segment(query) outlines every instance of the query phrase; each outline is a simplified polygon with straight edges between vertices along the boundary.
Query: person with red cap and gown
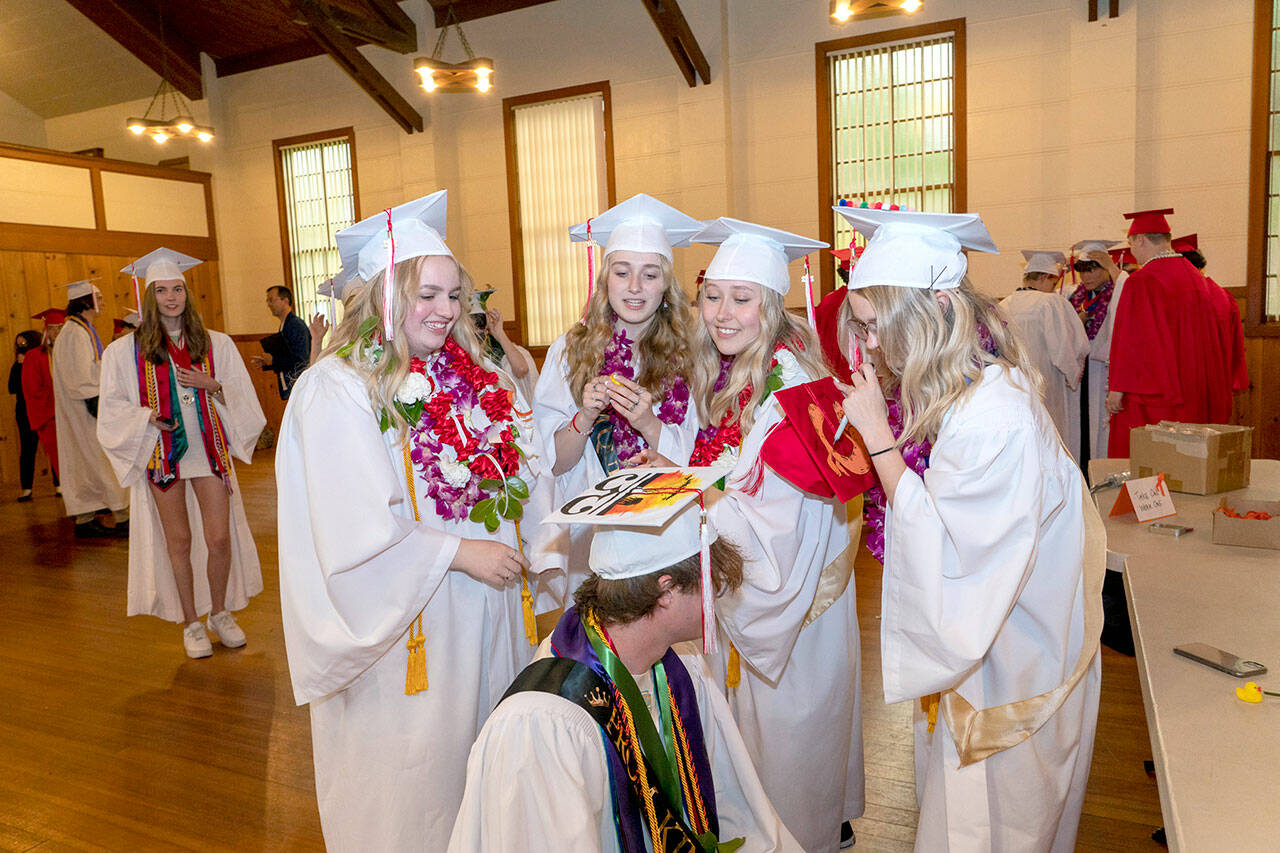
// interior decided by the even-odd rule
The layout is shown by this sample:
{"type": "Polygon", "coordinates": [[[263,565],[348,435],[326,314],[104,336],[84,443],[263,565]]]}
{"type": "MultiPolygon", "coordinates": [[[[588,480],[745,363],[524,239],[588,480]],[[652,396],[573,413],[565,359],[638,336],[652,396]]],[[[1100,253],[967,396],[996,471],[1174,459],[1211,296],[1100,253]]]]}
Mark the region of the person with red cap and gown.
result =
{"type": "Polygon", "coordinates": [[[1163,421],[1208,423],[1225,409],[1229,414],[1231,391],[1230,369],[1216,302],[1205,280],[1191,263],[1172,249],[1167,214],[1173,213],[1172,208],[1124,214],[1132,223],[1128,233],[1131,252],[1142,267],[1128,278],[1119,302],[1112,339],[1107,408],[1111,416],[1108,456],[1115,458],[1129,457],[1130,429],[1163,421]]]}
{"type": "Polygon", "coordinates": [[[56,337],[66,321],[66,315],[61,309],[51,308],[32,316],[44,321],[44,331],[40,346],[27,352],[23,364],[21,380],[23,393],[27,406],[27,416],[32,429],[36,431],[39,442],[51,464],[57,494],[60,496],[57,436],[55,418],[55,403],[50,362],[50,356],[56,337]]]}
{"type": "MultiPolygon", "coordinates": [[[[1201,272],[1218,307],[1218,317],[1223,329],[1223,342],[1227,345],[1230,362],[1231,389],[1234,395],[1248,389],[1250,382],[1247,368],[1240,312],[1235,299],[1211,277],[1204,273],[1208,263],[1198,248],[1198,235],[1194,233],[1171,240],[1173,248],[1201,272]]],[[[1215,415],[1213,423],[1228,423],[1233,412],[1229,409],[1219,417],[1215,415]]]]}

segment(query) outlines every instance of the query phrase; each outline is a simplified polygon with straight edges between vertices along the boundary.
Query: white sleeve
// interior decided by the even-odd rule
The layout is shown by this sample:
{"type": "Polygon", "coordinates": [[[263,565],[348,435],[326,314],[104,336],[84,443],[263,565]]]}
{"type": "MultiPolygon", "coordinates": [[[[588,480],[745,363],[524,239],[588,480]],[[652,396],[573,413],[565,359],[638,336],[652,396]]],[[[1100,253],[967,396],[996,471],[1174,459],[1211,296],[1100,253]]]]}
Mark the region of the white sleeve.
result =
{"type": "Polygon", "coordinates": [[[569,386],[568,377],[568,366],[565,352],[566,340],[562,335],[549,347],[534,390],[533,408],[536,427],[542,436],[548,452],[548,467],[552,470],[556,469],[555,434],[566,426],[579,409],[569,386]]]}
{"type": "Polygon", "coordinates": [[[225,404],[211,397],[225,427],[230,451],[245,463],[250,463],[259,437],[266,424],[266,419],[249,375],[238,350],[230,337],[220,332],[210,332],[214,358],[215,377],[223,386],[225,404]]]}
{"type": "Polygon", "coordinates": [[[1113,290],[1106,315],[1096,336],[1091,342],[1091,359],[1109,364],[1110,356],[1110,344],[1123,287],[1128,277],[1128,273],[1122,271],[1116,279],[1113,286],[1113,290]]]}
{"type": "Polygon", "coordinates": [[[147,465],[159,440],[160,430],[150,423],[152,409],[141,404],[133,334],[128,334],[105,348],[101,365],[99,395],[99,413],[96,424],[97,437],[121,485],[126,488],[143,485],[147,465]]]}
{"type": "Polygon", "coordinates": [[[924,479],[909,469],[901,476],[888,517],[882,600],[882,652],[885,701],[891,704],[953,687],[981,662],[1013,607],[1035,563],[1039,542],[1038,520],[1051,514],[1045,487],[1046,465],[1033,421],[997,411],[968,417],[962,425],[952,424],[936,444],[924,479]]]}
{"type": "Polygon", "coordinates": [[[284,416],[276,457],[281,604],[290,671],[296,700],[301,704],[345,688],[392,647],[439,587],[455,556],[461,538],[415,521],[408,507],[403,467],[393,464],[362,381],[346,368],[322,363],[304,373],[293,390],[284,416]]]}
{"type": "Polygon", "coordinates": [[[1051,346],[1051,358],[1054,365],[1061,373],[1070,389],[1075,390],[1080,381],[1084,364],[1090,349],[1087,335],[1074,309],[1066,299],[1055,294],[1050,304],[1051,308],[1046,323],[1046,330],[1051,346]]]}

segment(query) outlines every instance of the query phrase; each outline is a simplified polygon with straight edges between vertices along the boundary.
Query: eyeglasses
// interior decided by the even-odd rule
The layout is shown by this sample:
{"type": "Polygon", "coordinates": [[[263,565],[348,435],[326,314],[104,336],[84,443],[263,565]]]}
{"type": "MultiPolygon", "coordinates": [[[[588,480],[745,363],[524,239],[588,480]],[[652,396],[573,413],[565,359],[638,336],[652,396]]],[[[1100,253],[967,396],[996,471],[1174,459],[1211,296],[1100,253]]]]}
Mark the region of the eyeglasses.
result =
{"type": "Polygon", "coordinates": [[[860,340],[865,341],[869,340],[870,335],[878,333],[877,325],[875,320],[864,322],[855,318],[850,320],[849,323],[854,335],[860,340]]]}

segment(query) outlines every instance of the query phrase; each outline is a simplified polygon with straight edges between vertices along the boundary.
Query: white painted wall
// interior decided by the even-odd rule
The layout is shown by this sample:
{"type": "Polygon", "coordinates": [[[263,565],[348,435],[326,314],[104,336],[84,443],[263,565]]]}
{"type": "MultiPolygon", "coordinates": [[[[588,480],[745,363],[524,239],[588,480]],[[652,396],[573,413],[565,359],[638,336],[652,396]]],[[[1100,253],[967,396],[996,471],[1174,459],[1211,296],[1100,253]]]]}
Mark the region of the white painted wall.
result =
{"type": "Polygon", "coordinates": [[[47,143],[43,118],[20,103],[5,92],[0,92],[0,141],[10,143],[39,147],[46,147],[47,143]]]}
{"type": "MultiPolygon", "coordinates": [[[[916,23],[965,17],[968,37],[968,208],[982,213],[1004,255],[974,258],[971,265],[978,286],[1000,296],[1016,286],[1021,247],[1063,247],[1086,237],[1123,237],[1122,212],[1138,207],[1176,207],[1175,229],[1198,232],[1215,277],[1225,285],[1244,283],[1252,2],[1217,0],[1210,15],[1200,0],[1122,0],[1120,19],[1089,24],[1084,0],[930,0],[917,16],[836,26],[827,15],[828,0],[681,0],[680,4],[711,64],[712,84],[688,88],[640,3],[617,0],[559,0],[464,25],[473,48],[496,61],[495,88],[487,95],[428,95],[416,87],[410,57],[370,48],[363,52],[426,118],[427,132],[407,136],[326,57],[219,79],[205,73],[209,99],[196,105],[198,118],[211,117],[220,135],[207,149],[188,142],[193,167],[212,170],[227,324],[232,332],[270,331],[274,324],[262,303],[262,291],[283,277],[271,140],[350,124],[355,128],[361,211],[365,215],[442,187],[450,189],[449,243],[480,283],[498,286],[497,306],[511,316],[511,270],[501,98],[600,80],[611,81],[618,199],[644,190],[702,218],[728,214],[816,236],[823,203],[817,196],[814,43],[916,23]]],[[[63,150],[102,145],[109,156],[148,161],[188,153],[175,146],[160,154],[152,143],[124,135],[123,118],[146,107],[135,103],[46,121],[47,145],[63,150]]],[[[678,272],[688,286],[713,253],[708,246],[678,252],[678,272]]],[[[435,43],[423,0],[403,6],[419,23],[421,54],[435,43]]],[[[445,59],[461,58],[461,48],[451,34],[445,59]]]]}

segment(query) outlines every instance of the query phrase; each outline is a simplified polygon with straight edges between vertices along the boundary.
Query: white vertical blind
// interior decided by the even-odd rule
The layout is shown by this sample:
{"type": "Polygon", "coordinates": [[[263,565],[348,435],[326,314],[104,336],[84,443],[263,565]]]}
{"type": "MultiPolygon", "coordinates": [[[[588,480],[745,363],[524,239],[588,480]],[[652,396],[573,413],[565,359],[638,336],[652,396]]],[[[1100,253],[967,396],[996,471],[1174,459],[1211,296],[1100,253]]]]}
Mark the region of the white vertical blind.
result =
{"type": "MultiPolygon", "coordinates": [[[[948,34],[827,54],[830,92],[833,187],[836,198],[848,198],[853,203],[895,203],[920,211],[955,212],[954,34],[948,34]]],[[[835,246],[847,246],[854,235],[844,218],[835,215],[835,246]]]]}
{"type": "Polygon", "coordinates": [[[1272,0],[1269,94],[1268,109],[1267,207],[1265,214],[1266,228],[1264,282],[1264,322],[1280,321],[1280,0],[1272,0]]]}
{"type": "Polygon", "coordinates": [[[337,231],[354,224],[355,211],[349,140],[344,137],[281,148],[280,153],[289,236],[290,260],[296,313],[305,320],[318,310],[317,287],[341,269],[334,236],[337,231]]]}
{"type": "Polygon", "coordinates": [[[524,277],[523,284],[527,346],[547,346],[580,317],[587,291],[586,250],[583,243],[569,243],[568,228],[599,213],[606,205],[604,102],[600,94],[530,104],[513,109],[524,277]]]}

